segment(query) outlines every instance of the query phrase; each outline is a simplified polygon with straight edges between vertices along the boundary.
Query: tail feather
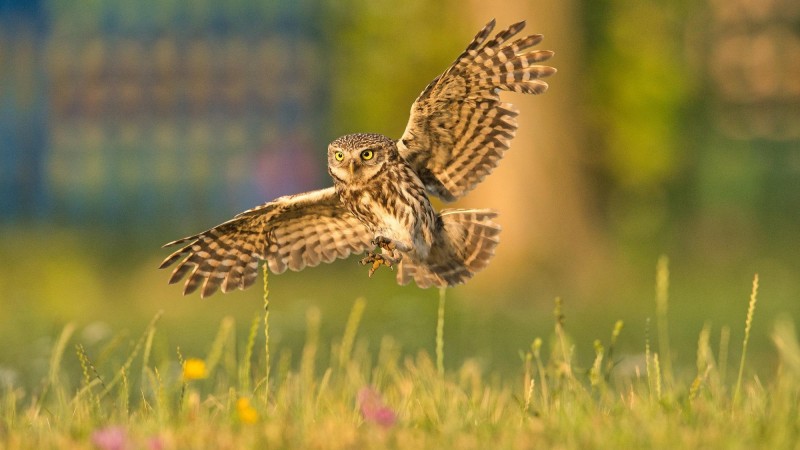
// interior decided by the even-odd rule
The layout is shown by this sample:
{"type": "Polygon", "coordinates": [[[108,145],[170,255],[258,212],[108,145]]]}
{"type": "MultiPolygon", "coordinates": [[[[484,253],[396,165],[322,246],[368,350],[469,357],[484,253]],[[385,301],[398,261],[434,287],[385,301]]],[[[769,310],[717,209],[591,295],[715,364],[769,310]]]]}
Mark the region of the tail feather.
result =
{"type": "Polygon", "coordinates": [[[407,257],[403,258],[398,268],[397,281],[401,284],[407,284],[412,278],[420,288],[453,286],[464,283],[476,273],[484,269],[494,255],[495,248],[498,244],[501,227],[492,220],[497,216],[496,212],[489,210],[470,210],[457,209],[443,211],[440,215],[443,226],[432,247],[427,259],[423,261],[412,261],[407,257]]]}

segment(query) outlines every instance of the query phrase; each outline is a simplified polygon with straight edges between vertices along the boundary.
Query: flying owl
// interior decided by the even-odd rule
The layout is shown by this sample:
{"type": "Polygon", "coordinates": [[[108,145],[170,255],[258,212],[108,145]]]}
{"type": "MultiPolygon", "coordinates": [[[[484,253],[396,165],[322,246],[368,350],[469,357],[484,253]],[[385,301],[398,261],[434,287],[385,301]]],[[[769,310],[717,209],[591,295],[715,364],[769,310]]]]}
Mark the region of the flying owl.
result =
{"type": "Polygon", "coordinates": [[[245,212],[207,231],[165,244],[182,246],[163,261],[160,269],[178,263],[169,280],[172,285],[188,274],[183,293],[188,294],[200,289],[201,297],[251,286],[256,278],[259,261],[264,260],[273,273],[304,268],[367,252],[361,263],[369,266],[370,277],[380,266],[397,267],[397,283],[407,284],[412,278],[420,288],[452,286],[463,283],[488,264],[499,241],[500,226],[494,222],[497,214],[489,209],[446,209],[436,213],[428,196],[435,196],[449,202],[462,197],[492,172],[509,146],[517,127],[517,109],[499,99],[500,89],[529,94],[543,93],[549,85],[540,79],[555,73],[555,68],[536,64],[551,58],[553,51],[527,50],[541,41],[541,34],[510,40],[526,26],[523,20],[487,39],[496,25],[493,19],[477,35],[450,67],[426,87],[412,105],[406,129],[398,141],[378,134],[351,134],[336,139],[328,146],[328,170],[334,185],[329,188],[281,197],[245,212]]]}

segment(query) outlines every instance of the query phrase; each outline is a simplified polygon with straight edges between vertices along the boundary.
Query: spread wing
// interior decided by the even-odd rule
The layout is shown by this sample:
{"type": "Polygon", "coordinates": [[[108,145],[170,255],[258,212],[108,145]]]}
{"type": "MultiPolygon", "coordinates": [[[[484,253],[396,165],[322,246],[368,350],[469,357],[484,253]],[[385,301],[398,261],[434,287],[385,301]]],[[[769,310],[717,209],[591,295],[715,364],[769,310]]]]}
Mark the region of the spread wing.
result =
{"type": "Polygon", "coordinates": [[[519,22],[498,33],[490,40],[486,41],[496,23],[493,19],[475,37],[466,49],[446,71],[430,83],[412,105],[410,118],[405,131],[398,143],[399,152],[415,169],[429,192],[447,201],[453,201],[470,191],[494,169],[508,148],[517,128],[515,117],[519,112],[510,104],[501,102],[498,93],[503,90],[529,94],[543,93],[549,85],[540,79],[556,72],[552,67],[535,65],[550,58],[554,52],[541,50],[525,51],[541,41],[542,35],[531,35],[508,42],[525,27],[525,22],[519,22]]]}
{"type": "Polygon", "coordinates": [[[240,214],[228,221],[201,233],[168,243],[164,246],[184,245],[164,260],[159,268],[165,268],[180,260],[169,280],[170,284],[178,282],[189,273],[183,293],[188,294],[202,287],[201,297],[210,296],[220,288],[224,293],[236,288],[244,289],[252,285],[256,279],[259,260],[266,260],[270,270],[280,274],[288,268],[295,271],[324,262],[329,263],[338,258],[346,258],[352,253],[360,253],[366,250],[372,237],[364,225],[351,214],[340,202],[333,187],[296,195],[282,197],[240,214]]]}

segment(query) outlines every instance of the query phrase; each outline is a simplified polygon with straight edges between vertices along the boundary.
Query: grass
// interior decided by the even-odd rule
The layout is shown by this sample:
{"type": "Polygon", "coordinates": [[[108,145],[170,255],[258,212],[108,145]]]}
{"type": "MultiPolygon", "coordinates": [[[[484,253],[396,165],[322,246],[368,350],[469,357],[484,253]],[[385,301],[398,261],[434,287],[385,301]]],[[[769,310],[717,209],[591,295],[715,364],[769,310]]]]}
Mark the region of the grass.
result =
{"type": "Polygon", "coordinates": [[[359,326],[368,301],[357,298],[337,342],[320,342],[320,311],[311,308],[306,315],[306,341],[297,362],[290,352],[269,346],[269,302],[266,273],[264,280],[264,312],[255,315],[244,341],[237,341],[236,322],[230,317],[223,318],[206,355],[183,355],[179,349],[159,341],[159,313],[135,340],[122,336],[90,346],[75,344],[75,326],[67,324],[53,344],[46,374],[38,388],[29,390],[6,383],[1,397],[0,448],[147,448],[158,449],[215,448],[450,448],[796,448],[800,439],[800,347],[792,323],[778,320],[772,333],[777,369],[769,381],[748,375],[746,353],[758,293],[756,276],[749,304],[742,303],[744,338],[737,379],[732,386],[727,381],[730,328],[722,328],[716,353],[712,348],[712,329],[706,325],[698,336],[694,374],[673,370],[668,338],[668,271],[666,259],[660,260],[657,268],[656,313],[658,345],[651,344],[648,331],[639,355],[617,355],[616,342],[625,329],[621,320],[609,327],[608,338],[593,342],[595,356],[590,367],[580,367],[573,358],[580,343],[572,342],[562,300],[556,300],[553,334],[545,338],[531,336],[531,346],[520,352],[521,364],[514,377],[501,377],[468,358],[447,372],[444,365],[445,291],[440,293],[434,357],[423,351],[406,357],[391,336],[382,337],[377,352],[370,352],[366,341],[358,339],[359,326]],[[261,352],[255,344],[262,325],[266,342],[261,352]],[[330,346],[330,352],[319,352],[321,346],[330,346]]]}

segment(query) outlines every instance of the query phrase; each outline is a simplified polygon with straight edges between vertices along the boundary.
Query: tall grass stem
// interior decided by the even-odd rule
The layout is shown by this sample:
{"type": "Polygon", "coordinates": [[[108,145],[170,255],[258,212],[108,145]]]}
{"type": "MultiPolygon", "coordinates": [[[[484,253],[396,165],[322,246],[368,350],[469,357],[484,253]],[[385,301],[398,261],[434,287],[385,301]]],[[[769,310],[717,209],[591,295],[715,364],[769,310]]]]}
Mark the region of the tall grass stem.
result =
{"type": "Polygon", "coordinates": [[[61,368],[61,362],[67,345],[76,328],[75,324],[70,321],[63,329],[53,349],[50,359],[49,366],[48,381],[42,393],[39,397],[39,402],[35,405],[34,410],[38,412],[50,389],[58,385],[61,368]]]}
{"type": "Polygon", "coordinates": [[[734,405],[738,403],[740,395],[742,381],[747,349],[748,345],[754,312],[757,300],[757,295],[759,284],[759,279],[758,274],[755,274],[753,281],[751,294],[745,324],[745,329],[743,343],[742,352],[733,400],[734,405]]]}
{"type": "Polygon", "coordinates": [[[654,376],[652,366],[651,347],[650,340],[651,320],[649,317],[646,319],[645,330],[645,365],[647,381],[648,390],[652,400],[652,395],[654,391],[654,376]]]}
{"type": "Polygon", "coordinates": [[[53,349],[50,361],[48,381],[50,386],[56,385],[58,381],[61,363],[66,346],[67,343],[76,329],[76,325],[73,323],[68,323],[62,331],[53,349]]]}
{"type": "Polygon", "coordinates": [[[120,382],[125,373],[129,371],[134,359],[137,357],[143,346],[147,337],[156,326],[156,325],[165,311],[160,310],[151,320],[142,336],[138,340],[133,349],[123,364],[118,371],[117,374],[109,383],[105,384],[103,392],[98,397],[102,397],[109,393],[114,386],[119,382],[120,382]]]}
{"type": "Polygon", "coordinates": [[[659,354],[655,353],[653,356],[653,364],[655,376],[655,382],[656,398],[660,401],[662,397],[662,383],[661,370],[659,358],[659,354]]]}
{"type": "Polygon", "coordinates": [[[319,345],[321,314],[320,309],[316,307],[310,307],[306,313],[306,341],[302,353],[300,365],[301,379],[306,387],[312,386],[314,376],[316,369],[316,362],[317,352],[319,345]]]}
{"type": "Polygon", "coordinates": [[[240,391],[243,393],[249,393],[250,388],[251,374],[250,374],[256,336],[259,326],[260,317],[257,313],[254,318],[249,331],[239,375],[239,381],[240,391]]]}
{"type": "Polygon", "coordinates": [[[269,400],[270,380],[271,371],[270,350],[269,315],[269,299],[268,276],[268,268],[266,264],[263,265],[263,294],[264,316],[265,351],[265,363],[264,396],[264,402],[266,406],[269,400]]]}
{"type": "Polygon", "coordinates": [[[149,360],[155,333],[155,328],[153,327],[148,330],[147,336],[145,342],[143,355],[142,362],[142,382],[145,378],[148,367],[149,360]]]}
{"type": "Polygon", "coordinates": [[[442,287],[439,291],[438,315],[436,333],[436,357],[437,371],[440,376],[444,375],[444,329],[446,292],[446,288],[442,287]]]}
{"type": "Polygon", "coordinates": [[[340,368],[344,368],[349,361],[352,350],[359,325],[361,319],[366,305],[366,300],[362,297],[360,297],[355,300],[346,324],[345,330],[343,336],[339,354],[339,364],[340,368]]]}
{"type": "Polygon", "coordinates": [[[727,378],[730,336],[730,326],[726,325],[722,327],[720,334],[718,366],[720,379],[720,384],[724,386],[727,378]]]}
{"type": "Polygon", "coordinates": [[[537,371],[540,378],[542,405],[546,410],[549,406],[549,393],[547,379],[547,374],[541,356],[541,349],[543,341],[540,337],[534,339],[531,348],[536,365],[537,371]]]}
{"type": "Polygon", "coordinates": [[[669,340],[668,313],[669,287],[669,260],[666,255],[662,255],[658,258],[656,273],[656,304],[657,322],[660,362],[663,367],[662,372],[666,383],[672,385],[673,381],[672,358],[669,340]]]}
{"type": "Polygon", "coordinates": [[[564,328],[565,316],[563,313],[563,301],[561,297],[556,297],[555,302],[554,316],[555,318],[555,332],[558,338],[562,353],[564,374],[571,380],[573,379],[573,373],[571,363],[572,349],[567,344],[567,339],[564,328]]]}
{"type": "Polygon", "coordinates": [[[233,333],[235,322],[232,316],[227,316],[222,319],[220,326],[205,361],[209,373],[211,373],[221,361],[226,342],[230,340],[231,333],[233,333]]]}

